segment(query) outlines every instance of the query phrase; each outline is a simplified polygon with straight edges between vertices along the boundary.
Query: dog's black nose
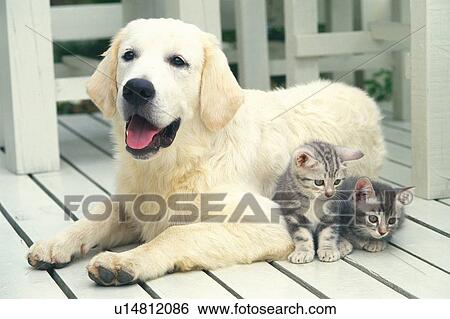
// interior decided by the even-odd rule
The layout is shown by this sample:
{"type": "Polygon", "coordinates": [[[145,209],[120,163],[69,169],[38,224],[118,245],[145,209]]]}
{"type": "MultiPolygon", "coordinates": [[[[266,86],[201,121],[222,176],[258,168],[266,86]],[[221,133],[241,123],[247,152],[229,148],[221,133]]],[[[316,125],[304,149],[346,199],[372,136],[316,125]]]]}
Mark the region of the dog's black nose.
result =
{"type": "Polygon", "coordinates": [[[155,94],[155,89],[153,85],[150,81],[143,79],[139,78],[135,78],[126,82],[125,86],[123,88],[123,98],[129,103],[136,106],[141,106],[145,104],[154,98],[155,94]]]}

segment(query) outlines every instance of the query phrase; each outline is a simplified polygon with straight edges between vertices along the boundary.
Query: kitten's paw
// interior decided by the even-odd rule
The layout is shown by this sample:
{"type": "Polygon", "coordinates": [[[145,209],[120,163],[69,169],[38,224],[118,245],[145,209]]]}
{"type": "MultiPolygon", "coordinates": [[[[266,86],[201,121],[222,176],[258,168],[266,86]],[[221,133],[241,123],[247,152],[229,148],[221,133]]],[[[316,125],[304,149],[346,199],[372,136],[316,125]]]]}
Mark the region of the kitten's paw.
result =
{"type": "Polygon", "coordinates": [[[362,246],[363,249],[370,252],[378,252],[382,251],[386,248],[387,244],[387,242],[380,240],[371,240],[362,246]]]}
{"type": "Polygon", "coordinates": [[[333,262],[339,260],[341,257],[340,253],[338,249],[318,249],[317,252],[318,257],[320,261],[327,262],[333,262]]]}
{"type": "Polygon", "coordinates": [[[292,263],[299,264],[307,263],[311,262],[314,258],[314,251],[294,251],[288,256],[288,260],[292,263]]]}
{"type": "Polygon", "coordinates": [[[346,239],[341,239],[338,245],[338,248],[340,253],[340,257],[342,258],[350,254],[353,250],[353,245],[346,239]]]}

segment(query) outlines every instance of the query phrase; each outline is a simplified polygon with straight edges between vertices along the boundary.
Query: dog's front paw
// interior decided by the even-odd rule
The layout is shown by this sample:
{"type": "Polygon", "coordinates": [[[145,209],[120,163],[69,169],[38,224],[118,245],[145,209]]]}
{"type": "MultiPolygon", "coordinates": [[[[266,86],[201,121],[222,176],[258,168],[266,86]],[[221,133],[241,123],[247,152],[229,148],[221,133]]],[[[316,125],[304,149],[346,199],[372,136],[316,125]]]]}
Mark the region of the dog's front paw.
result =
{"type": "Polygon", "coordinates": [[[288,257],[288,260],[292,263],[299,264],[308,263],[312,261],[313,261],[314,257],[315,254],[313,250],[309,251],[299,251],[295,250],[295,251],[291,253],[288,257]]]}
{"type": "Polygon", "coordinates": [[[137,283],[138,278],[135,267],[135,264],[126,258],[121,253],[107,252],[103,252],[92,258],[87,268],[89,277],[96,283],[103,286],[117,286],[137,283]]]}
{"type": "Polygon", "coordinates": [[[28,253],[27,258],[29,264],[36,269],[43,270],[47,270],[53,268],[61,268],[65,266],[71,262],[73,254],[72,250],[70,249],[60,241],[56,240],[49,240],[47,241],[41,241],[36,243],[31,246],[28,253]]]}
{"type": "Polygon", "coordinates": [[[318,257],[319,260],[325,262],[333,262],[339,260],[341,257],[340,253],[338,249],[318,249],[317,253],[318,257]]]}
{"type": "Polygon", "coordinates": [[[386,248],[387,244],[387,242],[380,240],[370,240],[362,246],[363,249],[370,252],[378,252],[382,251],[386,248]]]}

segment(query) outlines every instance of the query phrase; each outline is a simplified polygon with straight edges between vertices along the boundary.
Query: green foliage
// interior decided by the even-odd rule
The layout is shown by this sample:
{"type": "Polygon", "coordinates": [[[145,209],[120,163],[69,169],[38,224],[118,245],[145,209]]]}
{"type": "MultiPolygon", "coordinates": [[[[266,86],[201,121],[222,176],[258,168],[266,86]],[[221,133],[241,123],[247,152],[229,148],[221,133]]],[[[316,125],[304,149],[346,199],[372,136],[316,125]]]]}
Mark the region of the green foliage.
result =
{"type": "Polygon", "coordinates": [[[390,101],[392,94],[392,70],[381,69],[375,73],[371,79],[364,81],[364,88],[368,93],[372,97],[378,102],[383,101],[390,101]]]}

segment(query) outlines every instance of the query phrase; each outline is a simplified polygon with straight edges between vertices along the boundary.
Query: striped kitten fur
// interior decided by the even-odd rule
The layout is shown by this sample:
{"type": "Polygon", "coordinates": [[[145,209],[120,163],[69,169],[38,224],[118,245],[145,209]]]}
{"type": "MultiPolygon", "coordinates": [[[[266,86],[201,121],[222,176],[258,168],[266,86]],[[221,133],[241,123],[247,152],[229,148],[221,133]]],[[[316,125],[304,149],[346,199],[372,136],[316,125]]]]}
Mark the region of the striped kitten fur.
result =
{"type": "MultiPolygon", "coordinates": [[[[273,200],[279,204],[288,230],[295,244],[295,249],[287,258],[294,263],[306,263],[312,261],[317,249],[317,255],[320,260],[330,262],[340,259],[338,221],[339,215],[324,212],[324,205],[335,193],[336,188],[346,176],[346,162],[360,159],[364,155],[361,151],[317,141],[300,146],[295,152],[285,172],[279,178],[275,195],[273,200]]],[[[344,252],[345,248],[340,250],[344,252]]]]}
{"type": "Polygon", "coordinates": [[[388,184],[377,181],[372,181],[365,177],[350,177],[343,182],[339,188],[337,196],[340,200],[335,200],[330,203],[327,208],[331,211],[335,212],[341,216],[340,236],[343,243],[342,245],[351,251],[352,247],[372,252],[376,252],[384,250],[391,238],[401,225],[405,217],[404,210],[404,206],[408,204],[412,201],[412,194],[410,191],[413,187],[394,189],[388,184]]]}

